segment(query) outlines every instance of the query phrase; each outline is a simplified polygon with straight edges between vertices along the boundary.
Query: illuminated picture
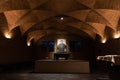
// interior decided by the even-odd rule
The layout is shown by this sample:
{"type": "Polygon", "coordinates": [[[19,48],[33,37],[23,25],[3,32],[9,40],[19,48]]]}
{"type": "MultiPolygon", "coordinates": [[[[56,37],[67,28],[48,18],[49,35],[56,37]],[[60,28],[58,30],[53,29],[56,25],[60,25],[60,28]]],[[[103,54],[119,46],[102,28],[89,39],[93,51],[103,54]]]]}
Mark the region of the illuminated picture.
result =
{"type": "Polygon", "coordinates": [[[67,50],[66,40],[64,39],[58,39],[57,42],[57,52],[62,53],[62,52],[66,52],[67,50]]]}

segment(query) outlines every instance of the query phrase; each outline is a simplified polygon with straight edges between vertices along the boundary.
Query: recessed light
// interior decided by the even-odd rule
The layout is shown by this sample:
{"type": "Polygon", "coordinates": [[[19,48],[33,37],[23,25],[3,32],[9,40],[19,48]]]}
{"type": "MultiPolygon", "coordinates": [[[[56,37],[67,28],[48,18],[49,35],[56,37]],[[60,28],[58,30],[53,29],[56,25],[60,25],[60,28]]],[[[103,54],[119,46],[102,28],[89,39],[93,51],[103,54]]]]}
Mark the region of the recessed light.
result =
{"type": "Polygon", "coordinates": [[[64,20],[64,17],[61,17],[60,20],[64,20]]]}

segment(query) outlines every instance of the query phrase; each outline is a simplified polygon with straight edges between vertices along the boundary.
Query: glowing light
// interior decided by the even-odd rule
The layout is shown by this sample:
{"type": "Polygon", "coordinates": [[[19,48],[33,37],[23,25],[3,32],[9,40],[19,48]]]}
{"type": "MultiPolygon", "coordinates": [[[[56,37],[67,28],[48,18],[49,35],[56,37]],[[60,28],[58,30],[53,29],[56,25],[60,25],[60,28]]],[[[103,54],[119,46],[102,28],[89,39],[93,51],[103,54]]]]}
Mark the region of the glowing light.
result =
{"type": "Polygon", "coordinates": [[[106,43],[107,39],[106,38],[102,38],[101,42],[104,43],[106,43]]]}
{"type": "Polygon", "coordinates": [[[28,38],[26,44],[28,45],[26,46],[31,46],[31,42],[33,39],[33,37],[29,37],[31,38],[28,38]]]}
{"type": "Polygon", "coordinates": [[[60,20],[64,20],[63,16],[62,18],[61,16],[60,20]]]}
{"type": "Polygon", "coordinates": [[[66,45],[66,39],[58,39],[57,41],[57,45],[58,45],[62,42],[64,42],[62,43],[66,45]]]}
{"type": "Polygon", "coordinates": [[[4,35],[7,39],[11,39],[12,37],[12,33],[8,32],[5,32],[4,35]]]}
{"type": "Polygon", "coordinates": [[[119,31],[114,33],[114,37],[115,39],[120,38],[120,32],[119,31]]]}
{"type": "Polygon", "coordinates": [[[27,42],[27,46],[31,46],[31,42],[29,42],[31,41],[27,42]]]}

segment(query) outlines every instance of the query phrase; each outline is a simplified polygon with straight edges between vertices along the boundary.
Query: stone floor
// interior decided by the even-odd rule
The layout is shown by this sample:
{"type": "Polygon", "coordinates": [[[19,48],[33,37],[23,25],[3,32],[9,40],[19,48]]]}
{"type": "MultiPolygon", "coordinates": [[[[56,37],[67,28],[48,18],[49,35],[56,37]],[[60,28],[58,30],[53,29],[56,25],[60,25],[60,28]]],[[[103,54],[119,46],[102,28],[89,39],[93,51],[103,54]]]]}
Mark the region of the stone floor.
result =
{"type": "Polygon", "coordinates": [[[34,73],[33,70],[34,69],[33,65],[27,66],[28,64],[27,65],[25,64],[21,66],[21,65],[22,64],[18,65],[7,67],[9,66],[5,67],[5,65],[3,71],[1,68],[0,75],[0,80],[120,80],[120,70],[119,70],[120,68],[116,69],[118,68],[114,68],[117,70],[113,70],[110,72],[111,71],[107,72],[109,71],[105,72],[100,70],[94,70],[89,74],[75,74],[67,73],[69,74],[63,73],[34,73]]]}
{"type": "Polygon", "coordinates": [[[33,73],[9,73],[5,74],[1,74],[0,76],[0,80],[111,80],[107,74],[49,74],[45,73],[47,74],[33,73]]]}

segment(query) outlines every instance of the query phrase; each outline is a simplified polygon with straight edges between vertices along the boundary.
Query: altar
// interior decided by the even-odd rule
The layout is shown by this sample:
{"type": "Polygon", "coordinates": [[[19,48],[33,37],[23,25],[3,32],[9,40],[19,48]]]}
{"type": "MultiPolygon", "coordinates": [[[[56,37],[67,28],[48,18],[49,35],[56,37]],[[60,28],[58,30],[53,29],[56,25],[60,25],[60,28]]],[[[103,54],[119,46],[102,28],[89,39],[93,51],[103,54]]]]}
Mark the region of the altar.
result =
{"type": "Polygon", "coordinates": [[[35,67],[34,71],[36,72],[43,73],[90,73],[90,69],[88,68],[90,68],[89,63],[89,61],[79,60],[70,60],[70,54],[69,49],[67,44],[66,39],[58,39],[57,42],[54,53],[53,52],[54,59],[37,60],[35,62],[35,67]]]}
{"type": "Polygon", "coordinates": [[[35,63],[35,71],[34,69],[35,72],[44,73],[90,73],[89,61],[79,60],[36,60],[35,63]]]}
{"type": "Polygon", "coordinates": [[[68,60],[70,58],[70,54],[68,53],[54,53],[54,59],[57,60],[63,59],[64,60],[68,60]]]}

